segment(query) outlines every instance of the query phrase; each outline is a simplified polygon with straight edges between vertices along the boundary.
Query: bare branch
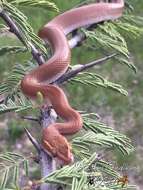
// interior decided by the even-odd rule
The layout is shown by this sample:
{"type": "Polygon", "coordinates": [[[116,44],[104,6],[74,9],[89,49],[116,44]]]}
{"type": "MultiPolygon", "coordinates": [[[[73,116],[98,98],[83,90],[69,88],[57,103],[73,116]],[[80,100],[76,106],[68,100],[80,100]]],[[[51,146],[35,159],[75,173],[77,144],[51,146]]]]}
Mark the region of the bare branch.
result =
{"type": "MultiPolygon", "coordinates": [[[[42,177],[46,177],[47,176],[52,172],[56,170],[56,164],[54,159],[43,150],[40,154],[41,160],[40,164],[41,168],[41,173],[42,177]]],[[[44,105],[41,110],[40,122],[43,128],[45,128],[49,126],[50,124],[55,123],[57,118],[57,114],[55,112],[52,108],[53,107],[49,107],[45,105],[44,105]]],[[[49,184],[42,184],[41,186],[41,190],[57,190],[57,185],[49,184]]]]}
{"type": "MultiPolygon", "coordinates": [[[[41,151],[40,156],[40,163],[41,171],[41,175],[43,178],[47,176],[51,173],[56,170],[56,164],[54,159],[47,154],[46,155],[45,151],[41,151]]],[[[41,190],[57,190],[58,186],[57,188],[57,185],[49,184],[45,183],[47,184],[42,184],[41,186],[41,190]]]]}
{"type": "MultiPolygon", "coordinates": [[[[52,172],[56,170],[56,164],[54,159],[46,152],[45,151],[43,148],[37,141],[30,133],[26,128],[24,128],[29,139],[33,145],[36,149],[38,153],[39,162],[41,170],[41,177],[43,178],[47,176],[52,172]]],[[[49,184],[42,184],[41,186],[41,190],[57,190],[57,185],[49,184]]],[[[49,119],[50,121],[50,118],[49,119]]]]}
{"type": "Polygon", "coordinates": [[[31,116],[21,116],[21,118],[25,120],[34,121],[40,123],[39,119],[35,117],[31,116]]]}
{"type": "Polygon", "coordinates": [[[85,34],[83,33],[78,33],[75,35],[68,41],[69,45],[69,46],[71,49],[77,47],[75,46],[79,46],[86,38],[85,34]]]}
{"type": "Polygon", "coordinates": [[[57,115],[53,108],[50,106],[50,107],[46,105],[44,105],[41,110],[40,122],[43,127],[43,128],[47,128],[50,124],[55,123],[57,119],[57,115]]]}
{"type": "Polygon", "coordinates": [[[74,77],[81,72],[95,66],[96,65],[102,64],[106,62],[108,60],[116,56],[118,54],[113,53],[115,54],[112,54],[108,56],[102,58],[89,63],[84,65],[78,65],[80,66],[75,69],[72,69],[72,70],[66,73],[60,78],[56,81],[52,83],[60,84],[74,77]]]}
{"type": "Polygon", "coordinates": [[[40,154],[41,150],[41,147],[37,141],[30,133],[26,128],[24,128],[27,135],[29,139],[33,145],[36,149],[39,154],[40,154]]]}
{"type": "MultiPolygon", "coordinates": [[[[14,21],[5,10],[1,10],[0,15],[0,16],[6,23],[10,29],[10,32],[14,33],[17,37],[23,44],[23,45],[27,47],[27,45],[24,40],[23,37],[23,35],[17,26],[14,21]]],[[[32,43],[29,43],[29,44],[31,48],[31,53],[33,57],[37,62],[40,65],[44,63],[45,63],[45,61],[43,57],[39,51],[37,49],[32,43]]]]}

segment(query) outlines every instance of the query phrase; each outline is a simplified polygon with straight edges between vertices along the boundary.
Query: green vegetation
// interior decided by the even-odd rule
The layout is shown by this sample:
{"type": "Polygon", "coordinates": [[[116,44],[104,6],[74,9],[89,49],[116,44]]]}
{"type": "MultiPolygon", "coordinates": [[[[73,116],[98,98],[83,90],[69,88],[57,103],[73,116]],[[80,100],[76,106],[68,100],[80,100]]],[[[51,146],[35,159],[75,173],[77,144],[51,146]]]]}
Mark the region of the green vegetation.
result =
{"type": "MultiPolygon", "coordinates": [[[[107,30],[114,29],[121,24],[120,21],[116,23],[112,23],[99,26],[96,32],[96,39],[92,37],[92,32],[88,32],[84,31],[86,35],[91,37],[91,44],[94,45],[94,49],[86,44],[73,50],[72,53],[72,64],[84,64],[96,59],[106,54],[115,49],[122,54],[125,64],[119,64],[116,58],[100,66],[95,67],[94,72],[89,74],[84,73],[83,76],[77,77],[72,81],[66,85],[70,101],[73,106],[83,110],[96,113],[100,116],[101,120],[96,120],[96,128],[93,127],[93,121],[85,117],[85,120],[88,121],[92,131],[96,133],[88,132],[85,136],[86,141],[81,143],[87,143],[87,139],[90,137],[92,141],[96,138],[95,146],[103,145],[104,149],[108,149],[111,145],[114,147],[121,141],[120,151],[110,153],[109,160],[113,157],[113,159],[118,161],[119,166],[123,167],[121,174],[125,170],[134,179],[132,183],[141,185],[140,176],[143,176],[143,170],[141,157],[143,156],[140,150],[143,144],[142,136],[143,132],[142,123],[142,109],[143,105],[142,90],[143,55],[142,51],[143,43],[143,37],[138,39],[138,34],[142,32],[142,28],[132,28],[134,32],[131,34],[129,31],[125,32],[126,25],[122,25],[122,28],[119,28],[119,33],[111,32],[115,34],[111,39],[115,41],[103,41],[107,47],[103,48],[103,42],[99,41],[101,33],[105,35],[105,39],[108,40],[108,34],[111,38],[109,31],[107,30]],[[126,154],[122,155],[121,152],[125,152],[129,149],[129,153],[132,148],[125,137],[121,135],[119,139],[115,141],[119,134],[113,130],[113,145],[111,142],[112,139],[105,138],[105,133],[110,136],[111,129],[99,122],[104,122],[115,129],[120,131],[130,137],[135,147],[137,147],[135,153],[128,156],[126,154]],[[126,59],[129,54],[127,47],[131,53],[134,65],[126,59]],[[90,78],[94,79],[95,84],[90,84],[86,82],[90,78]],[[124,36],[127,42],[120,36],[120,32],[124,36]],[[134,71],[136,70],[134,66],[137,66],[137,75],[134,71]],[[114,43],[114,48],[109,45],[114,43]],[[126,142],[126,147],[121,146],[126,142]],[[101,126],[103,131],[99,131],[101,126]],[[120,39],[121,44],[117,43],[120,39]],[[80,84],[82,80],[84,85],[80,84]],[[116,83],[120,84],[120,86],[115,84],[116,83]],[[128,97],[126,90],[128,91],[128,97]]],[[[29,52],[25,53],[25,49],[17,39],[9,33],[0,35],[0,55],[6,54],[0,57],[0,69],[1,81],[9,72],[14,72],[18,74],[18,79],[22,77],[25,71],[22,66],[19,74],[16,69],[19,68],[21,64],[25,65],[25,63],[30,56],[29,52]],[[9,50],[11,46],[15,46],[15,50],[12,47],[12,51],[18,52],[13,54],[9,50]],[[4,45],[7,49],[1,50],[4,45]],[[12,67],[16,64],[16,66],[12,71],[12,67]],[[8,48],[8,54],[6,52],[8,48]]],[[[49,6],[47,3],[47,9],[33,8],[28,5],[28,9],[23,7],[21,9],[28,18],[30,24],[36,33],[42,25],[59,13],[49,11],[49,6]]],[[[76,178],[73,178],[74,172],[81,176],[81,168],[91,164],[93,158],[92,157],[87,161],[79,163],[79,167],[71,166],[66,168],[65,176],[68,174],[71,181],[65,180],[65,184],[68,183],[73,184],[74,190],[80,188],[75,184],[84,184],[85,180],[84,175],[80,182],[76,178]]],[[[9,115],[12,119],[8,125],[9,137],[14,141],[20,138],[23,131],[21,126],[19,129],[18,125],[23,125],[23,121],[14,122],[15,115],[9,115]]],[[[80,144],[82,140],[81,137],[77,137],[72,141],[76,156],[82,158],[86,156],[89,158],[88,147],[82,153],[80,144]]],[[[81,0],[71,0],[70,2],[65,0],[58,0],[58,2],[54,1],[61,12],[77,5],[81,0]]],[[[131,0],[132,3],[135,8],[135,14],[139,16],[143,16],[142,10],[143,2],[137,0],[135,1],[131,0]]],[[[43,179],[43,182],[62,181],[61,173],[58,172],[53,174],[48,178],[43,179]]],[[[9,83],[8,89],[14,95],[19,79],[14,84],[9,83]]],[[[113,172],[105,162],[105,167],[110,174],[117,177],[118,175],[113,172]]],[[[18,161],[21,160],[26,164],[25,169],[27,173],[27,158],[19,158],[17,154],[18,161]]],[[[17,165],[17,161],[14,170],[16,179],[18,174],[17,165]]],[[[21,107],[15,107],[18,105],[15,105],[14,110],[21,111],[21,107]]],[[[102,169],[99,161],[99,177],[102,169]]],[[[29,108],[32,108],[32,103],[28,101],[29,108]]],[[[6,117],[1,117],[1,121],[8,118],[6,117]]],[[[28,65],[27,70],[34,66],[28,65]]],[[[139,25],[143,20],[138,19],[139,25]]],[[[9,105],[13,106],[13,102],[9,102],[9,105]]],[[[25,121],[24,125],[30,126],[25,121]]],[[[5,143],[11,143],[11,141],[5,141],[5,143]]],[[[9,150],[10,145],[5,147],[9,150]]],[[[3,139],[0,134],[0,140],[4,140],[3,139]]],[[[4,172],[6,176],[8,171],[4,172]]],[[[57,10],[55,6],[53,10],[57,10]]],[[[34,109],[31,113],[35,113],[34,109]]],[[[132,23],[129,27],[133,26],[132,23]]]]}

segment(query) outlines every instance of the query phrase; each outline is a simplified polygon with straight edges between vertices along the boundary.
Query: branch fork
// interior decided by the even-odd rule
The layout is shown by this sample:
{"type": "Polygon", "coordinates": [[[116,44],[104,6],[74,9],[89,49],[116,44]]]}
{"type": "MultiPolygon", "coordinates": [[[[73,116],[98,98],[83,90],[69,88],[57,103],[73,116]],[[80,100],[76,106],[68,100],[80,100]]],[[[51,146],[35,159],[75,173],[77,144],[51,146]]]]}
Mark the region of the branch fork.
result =
{"type": "MultiPolygon", "coordinates": [[[[38,153],[40,161],[41,172],[41,176],[43,177],[47,176],[56,169],[56,165],[54,160],[47,152],[46,153],[42,147],[26,128],[25,127],[25,131],[27,135],[27,136],[33,145],[36,149],[38,153]]],[[[110,55],[100,59],[84,65],[80,65],[79,67],[75,68],[75,67],[66,73],[56,81],[52,83],[58,85],[74,77],[79,73],[96,65],[102,64],[116,55],[117,54],[114,54],[110,55]]],[[[47,106],[43,106],[41,110],[41,114],[40,118],[34,118],[30,116],[26,116],[22,118],[25,119],[37,122],[44,128],[53,123],[56,122],[57,118],[57,114],[55,112],[52,108],[47,106]]],[[[21,42],[27,47],[23,38],[23,35],[14,21],[10,16],[5,10],[0,10],[0,17],[5,21],[9,28],[10,32],[14,33],[21,42]]],[[[69,40],[69,44],[70,48],[73,48],[77,46],[81,45],[86,38],[85,34],[80,32],[75,32],[74,30],[72,38],[69,40]]],[[[35,46],[35,45],[30,42],[28,44],[31,48],[31,53],[36,62],[40,65],[44,63],[45,63],[45,61],[43,57],[39,51],[35,46]]],[[[49,184],[42,184],[41,186],[41,190],[57,190],[58,188],[57,186],[49,184]]],[[[86,27],[86,29],[93,29],[93,25],[86,27]]],[[[98,25],[94,25],[95,28],[98,25]]]]}

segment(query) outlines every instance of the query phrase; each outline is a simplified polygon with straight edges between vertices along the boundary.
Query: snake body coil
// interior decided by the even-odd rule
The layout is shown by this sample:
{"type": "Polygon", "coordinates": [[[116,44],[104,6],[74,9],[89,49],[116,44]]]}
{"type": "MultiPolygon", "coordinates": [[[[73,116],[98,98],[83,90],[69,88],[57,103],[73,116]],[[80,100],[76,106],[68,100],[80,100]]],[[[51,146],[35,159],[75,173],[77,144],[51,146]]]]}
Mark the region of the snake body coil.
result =
{"type": "Polygon", "coordinates": [[[101,2],[88,5],[70,10],[60,15],[55,18],[50,22],[43,27],[39,32],[39,36],[43,39],[49,42],[52,48],[53,56],[44,64],[33,70],[28,74],[24,77],[21,83],[21,88],[24,94],[32,98],[36,98],[37,92],[41,92],[44,98],[50,101],[57,114],[66,122],[62,123],[56,123],[52,124],[43,130],[43,134],[42,139],[43,145],[47,151],[49,151],[52,155],[57,157],[61,160],[66,164],[69,164],[72,160],[73,157],[71,152],[71,148],[67,140],[63,135],[73,134],[80,130],[83,124],[82,119],[79,113],[75,110],[71,108],[65,95],[62,89],[55,85],[51,85],[44,82],[49,83],[57,79],[65,73],[70,63],[71,54],[66,36],[67,34],[76,29],[83,26],[104,21],[118,19],[122,14],[124,6],[124,0],[112,0],[107,3],[101,2]]]}

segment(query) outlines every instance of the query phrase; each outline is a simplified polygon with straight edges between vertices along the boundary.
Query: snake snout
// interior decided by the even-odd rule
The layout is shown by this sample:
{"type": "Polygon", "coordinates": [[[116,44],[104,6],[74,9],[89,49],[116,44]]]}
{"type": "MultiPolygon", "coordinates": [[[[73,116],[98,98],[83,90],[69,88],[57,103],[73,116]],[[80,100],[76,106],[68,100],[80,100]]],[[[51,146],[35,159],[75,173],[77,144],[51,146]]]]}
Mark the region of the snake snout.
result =
{"type": "Polygon", "coordinates": [[[71,145],[70,145],[65,137],[62,138],[61,146],[57,147],[57,158],[61,160],[65,166],[66,165],[72,163],[74,161],[74,157],[73,157],[71,145]]]}
{"type": "Polygon", "coordinates": [[[72,153],[70,151],[68,155],[66,153],[66,155],[59,153],[57,154],[57,158],[61,161],[62,165],[66,165],[70,164],[74,162],[74,157],[72,153]]]}

